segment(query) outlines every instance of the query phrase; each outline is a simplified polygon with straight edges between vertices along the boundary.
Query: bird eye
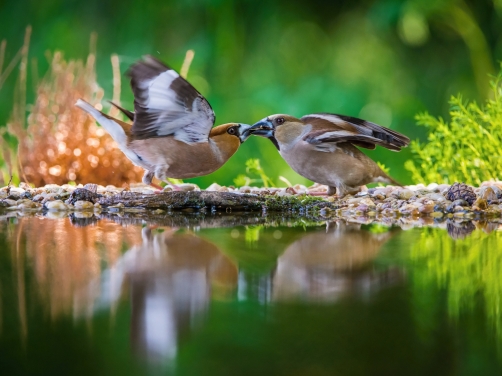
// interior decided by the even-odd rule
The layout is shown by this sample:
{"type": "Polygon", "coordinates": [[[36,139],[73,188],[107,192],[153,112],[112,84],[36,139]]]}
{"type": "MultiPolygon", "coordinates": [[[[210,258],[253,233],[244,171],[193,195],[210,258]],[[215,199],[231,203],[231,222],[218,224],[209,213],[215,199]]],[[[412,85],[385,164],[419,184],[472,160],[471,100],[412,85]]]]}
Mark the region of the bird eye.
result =
{"type": "Polygon", "coordinates": [[[275,120],[275,121],[277,125],[280,125],[284,123],[285,121],[286,120],[282,117],[280,117],[275,120]]]}
{"type": "Polygon", "coordinates": [[[236,133],[236,127],[230,127],[229,129],[228,127],[227,133],[231,135],[235,135],[236,133]]]}

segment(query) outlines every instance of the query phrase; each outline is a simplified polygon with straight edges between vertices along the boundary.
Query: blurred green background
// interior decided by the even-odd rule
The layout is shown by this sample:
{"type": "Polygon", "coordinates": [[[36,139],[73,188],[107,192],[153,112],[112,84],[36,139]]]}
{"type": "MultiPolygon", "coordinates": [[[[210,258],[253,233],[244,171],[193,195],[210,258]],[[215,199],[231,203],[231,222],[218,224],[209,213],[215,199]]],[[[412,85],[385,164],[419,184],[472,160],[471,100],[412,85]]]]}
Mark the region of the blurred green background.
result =
{"type": "MultiPolygon", "coordinates": [[[[187,78],[210,102],[217,115],[217,124],[228,122],[253,123],[269,114],[286,113],[297,116],[315,112],[330,112],[360,117],[403,132],[413,139],[425,137],[425,130],[417,127],[414,121],[415,114],[426,110],[434,115],[447,116],[450,96],[460,92],[467,99],[483,100],[488,92],[489,75],[496,73],[502,52],[502,0],[457,1],[453,0],[310,1],[286,0],[263,2],[240,0],[131,1],[127,0],[55,0],[33,1],[3,0],[0,4],[0,39],[7,39],[6,62],[10,60],[22,44],[25,27],[32,24],[33,30],[30,47],[30,59],[36,58],[41,76],[49,65],[44,52],[62,50],[67,59],[85,59],[89,51],[90,34],[97,31],[97,63],[98,81],[105,91],[105,98],[111,99],[113,83],[110,54],[118,53],[122,72],[143,54],[152,54],[179,70],[186,51],[192,48],[196,54],[187,78]]],[[[205,187],[215,181],[228,185],[245,169],[244,164],[248,158],[259,157],[266,173],[278,183],[277,177],[282,175],[294,183],[306,182],[288,167],[268,140],[252,137],[222,169],[208,176],[191,180],[205,187]]],[[[403,163],[411,157],[409,149],[397,154],[380,148],[368,154],[390,168],[391,175],[404,183],[412,183],[403,163]]],[[[0,92],[0,124],[7,123],[12,107],[15,75],[10,76],[0,92]]],[[[132,110],[132,95],[124,79],[121,102],[132,110]]],[[[28,103],[33,103],[35,91],[28,90],[28,103]]],[[[29,88],[34,86],[33,76],[28,75],[29,88]]]]}

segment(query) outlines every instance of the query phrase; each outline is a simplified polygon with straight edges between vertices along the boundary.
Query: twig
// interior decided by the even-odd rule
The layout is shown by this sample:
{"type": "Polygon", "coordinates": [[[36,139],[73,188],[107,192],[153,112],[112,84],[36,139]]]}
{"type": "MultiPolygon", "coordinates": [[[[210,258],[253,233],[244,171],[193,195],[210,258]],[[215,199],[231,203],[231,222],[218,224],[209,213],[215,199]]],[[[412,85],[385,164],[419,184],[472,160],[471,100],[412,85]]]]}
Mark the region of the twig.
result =
{"type": "Polygon", "coordinates": [[[180,72],[180,76],[186,79],[187,75],[195,54],[193,50],[188,50],[186,53],[185,58],[182,65],[180,72]]]}

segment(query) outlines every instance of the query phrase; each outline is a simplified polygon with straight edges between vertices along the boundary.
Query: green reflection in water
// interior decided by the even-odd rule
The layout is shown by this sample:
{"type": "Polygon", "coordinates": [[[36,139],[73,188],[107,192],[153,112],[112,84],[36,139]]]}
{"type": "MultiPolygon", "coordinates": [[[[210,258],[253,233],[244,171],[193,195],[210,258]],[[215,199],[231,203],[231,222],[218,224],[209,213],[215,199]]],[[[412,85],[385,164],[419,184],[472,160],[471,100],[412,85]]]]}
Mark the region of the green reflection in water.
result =
{"type": "Polygon", "coordinates": [[[424,229],[411,249],[410,256],[410,261],[419,267],[413,273],[415,283],[418,288],[417,294],[421,294],[429,288],[431,283],[435,283],[446,291],[447,297],[447,306],[450,317],[458,321],[460,316],[476,309],[479,299],[483,302],[485,311],[491,330],[496,332],[500,342],[502,344],[502,247],[502,232],[496,231],[488,234],[479,230],[474,232],[469,236],[463,239],[454,240],[444,231],[436,229],[424,229]]]}
{"type": "Polygon", "coordinates": [[[501,241],[499,233],[484,234],[476,230],[470,238],[453,242],[442,229],[416,229],[408,231],[340,222],[306,227],[261,226],[254,242],[246,242],[246,227],[222,228],[203,228],[195,232],[186,229],[124,226],[106,220],[80,229],[65,220],[42,220],[33,218],[20,220],[17,224],[0,224],[0,294],[2,321],[0,331],[0,370],[6,374],[108,374],[138,375],[149,373],[191,375],[337,375],[472,375],[497,374],[501,364],[494,337],[490,331],[494,324],[496,305],[492,302],[500,291],[496,273],[500,260],[498,248],[501,241]],[[144,327],[145,322],[155,319],[149,306],[151,302],[166,303],[159,320],[172,324],[173,336],[162,337],[165,326],[144,327]],[[114,284],[117,293],[105,305],[100,298],[114,284]],[[170,350],[171,357],[156,353],[153,358],[149,351],[161,348],[170,350]],[[161,347],[156,340],[171,339],[161,347]],[[480,294],[486,299],[484,304],[476,299],[480,294]]]}

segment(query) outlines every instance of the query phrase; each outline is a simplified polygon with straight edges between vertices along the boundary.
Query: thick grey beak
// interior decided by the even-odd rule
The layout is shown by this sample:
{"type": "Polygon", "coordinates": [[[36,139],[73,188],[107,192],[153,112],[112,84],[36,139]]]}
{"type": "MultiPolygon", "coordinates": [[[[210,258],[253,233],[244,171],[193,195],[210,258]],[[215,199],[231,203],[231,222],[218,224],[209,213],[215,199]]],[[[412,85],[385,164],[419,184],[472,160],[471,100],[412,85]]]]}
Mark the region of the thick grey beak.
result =
{"type": "Polygon", "coordinates": [[[251,127],[250,125],[246,124],[239,124],[239,138],[241,142],[241,143],[245,142],[250,135],[249,130],[251,127]]]}
{"type": "Polygon", "coordinates": [[[251,126],[252,127],[248,129],[248,133],[254,135],[270,138],[274,136],[274,127],[271,121],[267,118],[265,118],[251,126]]]}

